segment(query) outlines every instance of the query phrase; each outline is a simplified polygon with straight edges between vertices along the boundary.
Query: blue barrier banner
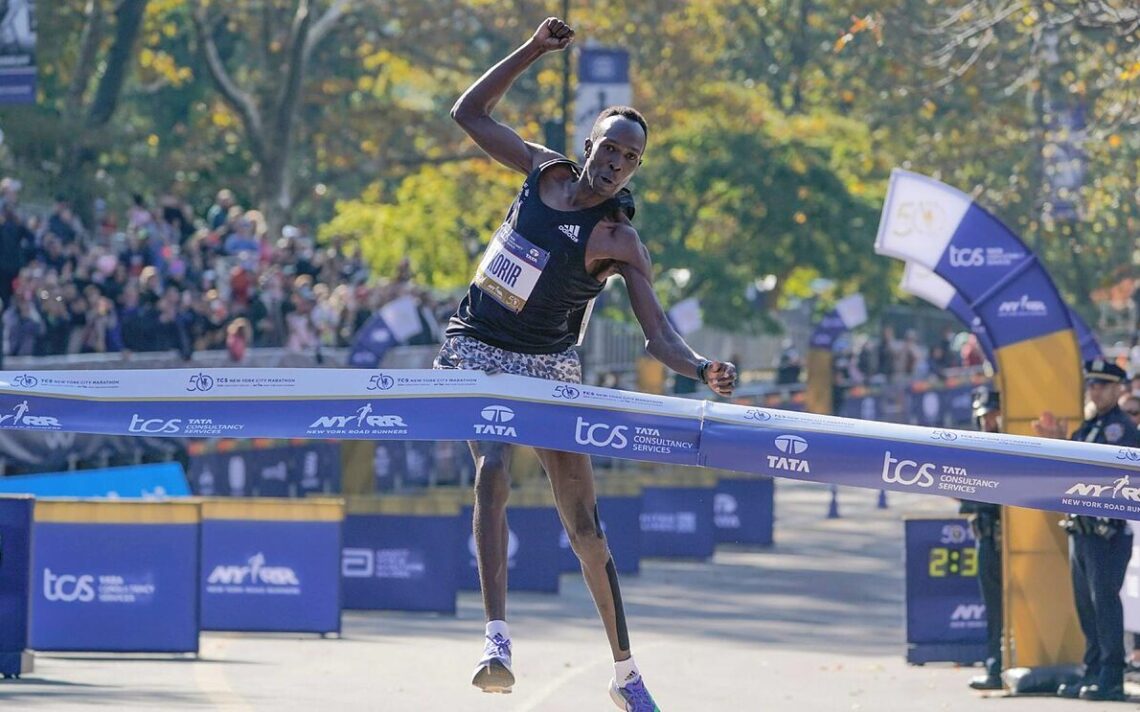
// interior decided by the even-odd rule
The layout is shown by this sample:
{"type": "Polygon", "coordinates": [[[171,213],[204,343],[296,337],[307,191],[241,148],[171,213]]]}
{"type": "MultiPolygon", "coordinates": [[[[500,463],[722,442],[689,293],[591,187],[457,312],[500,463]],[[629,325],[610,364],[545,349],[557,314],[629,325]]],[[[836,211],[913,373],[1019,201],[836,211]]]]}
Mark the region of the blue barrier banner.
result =
{"type": "Polygon", "coordinates": [[[30,648],[48,651],[164,652],[196,652],[198,648],[198,597],[199,528],[197,524],[58,523],[37,521],[33,546],[33,588],[30,648]]]}
{"type": "Polygon", "coordinates": [[[643,503],[640,518],[642,557],[657,557],[707,559],[713,557],[716,541],[713,522],[713,503],[716,491],[711,487],[656,487],[648,486],[643,489],[643,503]]]}
{"type": "Polygon", "coordinates": [[[986,654],[986,614],[978,582],[978,562],[974,539],[967,521],[961,518],[940,519],[907,519],[905,524],[906,616],[908,659],[912,662],[950,661],[968,663],[984,661],[986,654]]]}
{"type": "Polygon", "coordinates": [[[340,631],[340,587],[341,523],[337,521],[288,521],[207,519],[201,522],[201,626],[202,630],[333,633],[340,631]]]}
{"type": "Polygon", "coordinates": [[[0,497],[0,675],[21,675],[21,658],[28,642],[29,607],[31,559],[32,520],[35,501],[32,497],[0,497]]]}
{"type": "MultiPolygon", "coordinates": [[[[301,437],[331,439],[493,440],[588,454],[671,464],[695,465],[836,484],[971,498],[980,501],[1052,511],[1140,519],[1140,488],[1129,480],[1140,468],[1140,449],[1019,436],[916,427],[633,393],[512,376],[460,371],[371,371],[310,369],[218,369],[218,375],[180,370],[100,374],[98,389],[86,372],[0,373],[0,428],[37,432],[80,431],[178,436],[301,437]],[[780,435],[796,437],[810,443],[811,453],[801,458],[804,446],[780,435]]],[[[906,398],[883,399],[878,417],[889,419],[906,413],[906,398]]],[[[848,397],[842,407],[863,409],[869,401],[848,397]]]]}
{"type": "MultiPolygon", "coordinates": [[[[508,585],[510,590],[554,593],[558,593],[561,568],[559,542],[562,526],[554,507],[523,507],[508,507],[508,585]]],[[[475,548],[475,542],[471,527],[473,508],[467,505],[461,510],[460,519],[464,524],[460,546],[461,558],[459,585],[461,590],[480,591],[475,548]]]]}
{"type": "Polygon", "coordinates": [[[181,464],[170,462],[143,465],[78,471],[14,476],[0,478],[0,494],[30,494],[39,497],[106,497],[130,499],[135,498],[147,499],[186,496],[191,494],[181,464]]]}
{"type": "MultiPolygon", "coordinates": [[[[642,509],[642,496],[606,496],[602,495],[598,497],[599,514],[616,570],[620,574],[636,575],[640,571],[641,545],[640,516],[642,509]]],[[[561,553],[561,571],[566,572],[580,571],[580,562],[571,548],[567,534],[562,530],[559,537],[559,546],[561,553]]]]}
{"type": "Polygon", "coordinates": [[[774,479],[767,477],[749,478],[723,478],[718,481],[715,492],[713,506],[715,542],[766,546],[773,544],[774,510],[774,479]]]}
{"type": "Polygon", "coordinates": [[[412,515],[382,514],[348,515],[345,521],[341,569],[345,609],[430,611],[455,614],[460,568],[467,566],[467,556],[461,556],[456,544],[465,530],[458,515],[412,515]]]}

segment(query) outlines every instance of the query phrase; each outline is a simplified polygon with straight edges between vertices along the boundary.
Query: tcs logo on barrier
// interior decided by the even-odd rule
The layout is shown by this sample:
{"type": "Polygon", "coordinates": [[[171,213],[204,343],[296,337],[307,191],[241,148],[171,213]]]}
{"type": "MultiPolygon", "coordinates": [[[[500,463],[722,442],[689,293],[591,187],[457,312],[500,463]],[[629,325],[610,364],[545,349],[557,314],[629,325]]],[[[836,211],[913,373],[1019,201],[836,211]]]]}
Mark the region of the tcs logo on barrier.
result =
{"type": "Polygon", "coordinates": [[[602,448],[623,449],[628,446],[628,439],[625,434],[629,431],[628,426],[612,426],[602,423],[592,424],[577,416],[575,435],[575,441],[579,444],[602,448]]]}
{"type": "Polygon", "coordinates": [[[920,464],[913,460],[899,459],[891,457],[891,452],[886,450],[883,464],[882,479],[885,483],[928,488],[933,486],[934,478],[931,473],[936,470],[936,465],[929,463],[920,464]]]}
{"type": "Polygon", "coordinates": [[[49,601],[70,603],[75,602],[89,602],[95,599],[95,576],[89,575],[53,574],[50,569],[44,568],[43,589],[44,598],[49,601]]]}
{"type": "Polygon", "coordinates": [[[984,266],[986,262],[984,248],[956,248],[950,245],[949,250],[949,264],[953,267],[975,267],[984,266]]]}

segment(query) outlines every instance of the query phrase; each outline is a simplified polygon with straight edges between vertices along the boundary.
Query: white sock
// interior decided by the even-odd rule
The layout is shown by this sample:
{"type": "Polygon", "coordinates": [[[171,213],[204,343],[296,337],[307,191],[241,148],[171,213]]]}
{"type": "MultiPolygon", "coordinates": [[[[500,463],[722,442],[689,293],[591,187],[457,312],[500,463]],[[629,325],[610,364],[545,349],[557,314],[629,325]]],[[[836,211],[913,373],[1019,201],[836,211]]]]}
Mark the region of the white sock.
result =
{"type": "Polygon", "coordinates": [[[505,639],[509,640],[510,638],[509,628],[507,622],[502,620],[491,620],[486,625],[485,633],[487,638],[493,639],[496,634],[500,635],[505,639]]]}
{"type": "Polygon", "coordinates": [[[620,687],[635,681],[641,676],[637,666],[632,656],[624,661],[618,661],[614,663],[615,679],[620,687]]]}

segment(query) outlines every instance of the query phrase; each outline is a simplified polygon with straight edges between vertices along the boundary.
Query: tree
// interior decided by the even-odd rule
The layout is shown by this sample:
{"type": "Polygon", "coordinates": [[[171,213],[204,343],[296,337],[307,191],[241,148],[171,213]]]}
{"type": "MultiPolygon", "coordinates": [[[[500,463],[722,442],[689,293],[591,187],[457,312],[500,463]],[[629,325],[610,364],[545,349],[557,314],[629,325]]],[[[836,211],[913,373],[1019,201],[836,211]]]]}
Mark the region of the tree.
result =
{"type": "Polygon", "coordinates": [[[318,17],[309,0],[296,0],[289,5],[269,0],[243,11],[240,4],[223,6],[229,13],[217,14],[217,7],[204,0],[195,0],[193,15],[197,39],[212,82],[226,103],[238,114],[255,161],[258,179],[257,198],[272,235],[278,234],[293,205],[290,165],[293,156],[295,120],[304,82],[314,50],[335,28],[352,6],[353,0],[334,0],[318,17]],[[227,66],[219,49],[220,42],[237,42],[239,37],[249,38],[251,46],[244,48],[242,65],[255,66],[261,73],[245,88],[227,66]],[[276,23],[283,14],[289,17],[289,23],[276,23]]]}

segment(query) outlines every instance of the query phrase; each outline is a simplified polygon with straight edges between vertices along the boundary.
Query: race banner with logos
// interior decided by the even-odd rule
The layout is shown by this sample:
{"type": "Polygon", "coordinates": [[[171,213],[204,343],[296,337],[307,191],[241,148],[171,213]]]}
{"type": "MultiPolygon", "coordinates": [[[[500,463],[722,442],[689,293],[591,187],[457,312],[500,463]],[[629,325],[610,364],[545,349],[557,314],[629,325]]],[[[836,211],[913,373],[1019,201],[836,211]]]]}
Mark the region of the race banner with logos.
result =
{"type": "Polygon", "coordinates": [[[341,565],[345,609],[429,611],[455,614],[461,565],[466,567],[467,555],[461,555],[456,543],[463,538],[464,525],[457,512],[446,513],[402,513],[351,514],[346,518],[341,565]]]}
{"type": "MultiPolygon", "coordinates": [[[[978,316],[992,342],[998,375],[995,380],[1002,395],[1002,429],[1008,433],[1027,435],[1033,432],[1032,423],[1047,411],[1073,424],[1083,421],[1082,347],[1069,312],[1045,268],[1013,231],[964,193],[931,178],[901,170],[893,170],[875,246],[877,252],[919,264],[946,280],[978,316]]],[[[1080,659],[1081,643],[1069,586],[1068,543],[1056,526],[1056,515],[1022,508],[1065,510],[1069,502],[1079,502],[1083,513],[1109,515],[1120,506],[1126,511],[1134,505],[1121,503],[1131,489],[1127,472],[1108,482],[1090,482],[1085,475],[1065,491],[1070,496],[1089,487],[1105,487],[1090,497],[1063,497],[1059,508],[1005,501],[999,503],[1019,505],[1003,512],[1004,525],[1018,536],[1003,539],[1007,601],[1006,635],[1017,641],[1016,647],[1007,643],[1006,667],[1067,664],[1080,659]],[[1091,501],[1099,513],[1083,509],[1091,501]]]]}
{"type": "Polygon", "coordinates": [[[196,652],[198,648],[199,504],[171,502],[162,504],[161,521],[154,521],[152,505],[140,502],[41,500],[36,503],[32,564],[32,592],[29,648],[45,651],[132,652],[196,652]]]}
{"type": "Polygon", "coordinates": [[[1140,519],[1140,483],[1129,480],[1140,471],[1140,450],[1102,445],[871,422],[636,393],[481,372],[416,370],[374,371],[310,369],[231,369],[208,374],[186,370],[100,372],[98,379],[115,384],[92,392],[87,371],[0,375],[0,428],[44,432],[75,431],[127,434],[306,438],[492,440],[597,455],[669,464],[694,465],[837,484],[951,496],[1045,510],[1140,519]],[[215,381],[213,391],[189,390],[187,384],[205,374],[215,381]],[[16,386],[13,380],[30,376],[39,379],[36,387],[16,386]]]}
{"type": "Polygon", "coordinates": [[[201,629],[206,630],[232,631],[336,633],[340,631],[340,593],[341,521],[307,521],[230,519],[221,511],[216,517],[208,512],[219,503],[207,503],[204,507],[201,529],[201,629]]]}

